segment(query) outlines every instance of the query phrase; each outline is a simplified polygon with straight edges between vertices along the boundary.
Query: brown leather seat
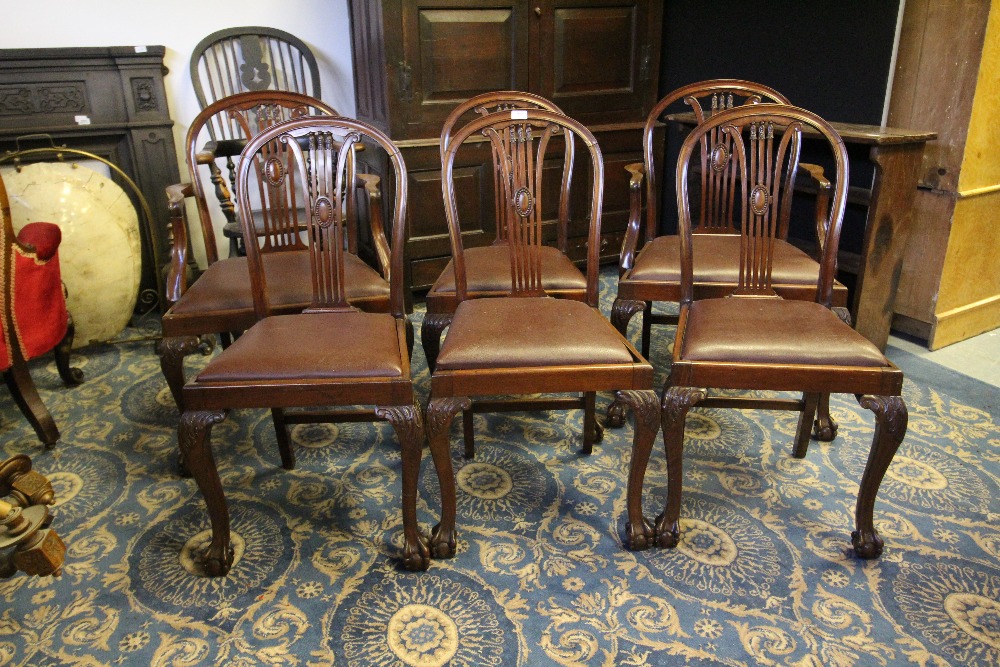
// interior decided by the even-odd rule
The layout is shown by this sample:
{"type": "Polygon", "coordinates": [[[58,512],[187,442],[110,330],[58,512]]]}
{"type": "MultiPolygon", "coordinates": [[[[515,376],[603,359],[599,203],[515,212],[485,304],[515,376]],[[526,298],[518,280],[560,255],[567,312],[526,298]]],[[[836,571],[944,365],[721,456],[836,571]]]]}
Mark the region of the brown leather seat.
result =
{"type": "Polygon", "coordinates": [[[681,355],[685,360],[741,362],[763,364],[797,364],[875,367],[888,367],[887,359],[876,346],[841,321],[830,309],[814,302],[773,299],[737,299],[724,298],[696,300],[690,306],[681,355]]]}
{"type": "MultiPolygon", "coordinates": [[[[692,257],[697,269],[695,275],[696,296],[712,296],[703,292],[716,285],[728,294],[739,279],[740,236],[732,234],[692,234],[692,257]]],[[[656,237],[641,250],[629,275],[630,281],[658,283],[670,282],[680,284],[680,245],[678,235],[656,237]]],[[[808,298],[813,298],[819,273],[819,264],[812,257],[793,245],[781,239],[775,239],[772,285],[781,293],[783,285],[808,292],[808,298]]],[[[845,286],[838,282],[834,286],[835,293],[843,292],[833,299],[838,306],[847,302],[847,290],[845,286]]]]}
{"type": "MultiPolygon", "coordinates": [[[[468,290],[480,296],[496,295],[509,293],[511,288],[509,247],[505,244],[465,249],[466,254],[468,290]]],[[[547,290],[549,293],[569,290],[586,291],[586,279],[577,266],[559,249],[543,245],[539,249],[547,290]]],[[[455,294],[454,263],[450,259],[444,270],[431,288],[437,294],[455,294]]]]}
{"type": "Polygon", "coordinates": [[[305,317],[278,315],[266,318],[250,329],[227,349],[226,354],[216,357],[197,375],[196,382],[276,380],[295,378],[310,380],[351,377],[368,378],[402,377],[404,366],[399,348],[395,343],[396,319],[390,315],[359,312],[346,312],[333,315],[315,314],[305,317]],[[269,354],[261,356],[261,349],[269,349],[269,354]],[[280,346],[274,345],[274,341],[282,341],[280,346]]]}
{"type": "Polygon", "coordinates": [[[653,525],[642,516],[642,482],[651,452],[645,441],[635,441],[627,499],[631,548],[674,547],[680,541],[685,421],[691,407],[784,410],[800,411],[791,454],[799,459],[806,456],[813,418],[823,397],[832,392],[854,394],[862,406],[875,412],[875,428],[868,460],[859,483],[852,543],[857,557],[878,558],[884,545],[873,525],[873,508],[881,481],[906,432],[907,412],[901,396],[904,375],[873,345],[832,310],[837,253],[848,188],[848,151],[834,128],[813,113],[786,105],[749,105],[722,111],[696,127],[681,146],[677,168],[680,257],[680,308],[670,374],[664,386],[661,415],[667,466],[665,507],[653,525]],[[823,224],[822,259],[812,301],[780,298],[773,283],[777,253],[769,252],[776,240],[778,211],[790,209],[794,192],[787,174],[805,134],[827,145],[835,159],[836,173],[831,207],[823,224]],[[709,138],[722,134],[729,138],[729,154],[737,157],[732,170],[735,211],[745,241],[737,258],[738,280],[727,298],[697,299],[691,197],[687,176],[692,155],[709,138]],[[770,392],[801,392],[801,399],[791,399],[770,392]]]}
{"type": "Polygon", "coordinates": [[[438,359],[438,370],[450,370],[484,368],[538,367],[590,364],[630,364],[634,358],[620,335],[600,312],[586,303],[570,300],[540,297],[512,299],[479,299],[463,301],[456,310],[450,332],[447,336],[438,359]]]}
{"type": "MultiPolygon", "coordinates": [[[[199,319],[211,312],[230,319],[235,329],[245,329],[256,321],[246,257],[233,257],[212,264],[186,292],[183,299],[179,301],[164,314],[164,319],[169,321],[169,328],[178,334],[185,333],[185,321],[194,320],[192,333],[205,333],[199,319]]],[[[272,280],[267,284],[272,298],[281,311],[292,312],[301,311],[311,300],[311,284],[305,279],[309,274],[309,252],[302,250],[266,254],[262,259],[272,280]]],[[[384,312],[388,307],[389,285],[383,277],[354,254],[344,253],[345,278],[348,300],[370,312],[384,312]]]]}

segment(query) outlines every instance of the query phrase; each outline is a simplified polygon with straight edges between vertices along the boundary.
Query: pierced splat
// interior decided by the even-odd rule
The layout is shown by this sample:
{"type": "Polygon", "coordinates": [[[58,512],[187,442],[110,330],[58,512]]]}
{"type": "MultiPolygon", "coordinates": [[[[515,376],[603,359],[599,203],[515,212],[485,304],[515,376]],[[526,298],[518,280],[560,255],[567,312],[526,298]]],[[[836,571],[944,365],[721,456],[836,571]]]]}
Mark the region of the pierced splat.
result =
{"type": "Polygon", "coordinates": [[[255,157],[257,166],[259,194],[263,205],[263,247],[272,249],[282,245],[308,247],[313,270],[313,300],[306,312],[350,310],[346,292],[344,256],[348,232],[344,222],[353,218],[354,196],[347,196],[354,191],[346,185],[357,182],[355,148],[361,141],[357,132],[338,137],[330,133],[314,132],[294,137],[283,135],[263,145],[255,157]],[[299,197],[304,198],[304,214],[300,214],[299,197]]]}
{"type": "Polygon", "coordinates": [[[503,127],[494,126],[484,130],[484,135],[490,140],[497,167],[499,186],[497,190],[498,210],[498,226],[502,229],[510,248],[511,262],[512,294],[518,296],[543,296],[540,247],[542,243],[542,191],[544,159],[551,138],[556,134],[563,134],[570,163],[566,165],[567,172],[572,169],[573,136],[567,133],[561,133],[558,126],[542,122],[536,123],[515,120],[519,113],[513,110],[511,122],[503,127]]]}
{"type": "MultiPolygon", "coordinates": [[[[742,193],[740,201],[740,224],[741,246],[739,284],[734,294],[756,296],[777,296],[771,285],[775,240],[786,236],[795,176],[798,166],[802,129],[800,124],[794,123],[787,127],[776,144],[773,122],[769,121],[753,122],[745,128],[729,125],[720,126],[719,131],[728,141],[732,151],[729,161],[736,177],[732,185],[742,193]]],[[[715,155],[710,170],[716,171],[715,155]]]]}

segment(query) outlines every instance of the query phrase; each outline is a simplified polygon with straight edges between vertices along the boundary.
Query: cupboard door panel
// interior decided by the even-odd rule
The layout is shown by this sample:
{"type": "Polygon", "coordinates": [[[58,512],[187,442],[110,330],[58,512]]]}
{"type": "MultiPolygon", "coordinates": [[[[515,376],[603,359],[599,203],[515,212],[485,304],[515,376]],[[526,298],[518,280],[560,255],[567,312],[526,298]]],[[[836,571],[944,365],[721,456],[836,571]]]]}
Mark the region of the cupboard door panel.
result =
{"type": "Polygon", "coordinates": [[[649,84],[653,43],[656,33],[649,30],[650,9],[646,0],[613,2],[549,2],[547,8],[540,4],[538,18],[539,92],[557,104],[568,114],[586,123],[602,124],[632,121],[644,117],[647,108],[652,102],[649,84]]]}
{"type": "Polygon", "coordinates": [[[406,2],[402,14],[403,59],[400,63],[400,99],[403,104],[408,138],[437,136],[447,115],[458,103],[483,92],[507,89],[527,89],[528,57],[525,17],[526,11],[523,3],[503,2],[481,2],[472,7],[453,2],[406,2]]]}

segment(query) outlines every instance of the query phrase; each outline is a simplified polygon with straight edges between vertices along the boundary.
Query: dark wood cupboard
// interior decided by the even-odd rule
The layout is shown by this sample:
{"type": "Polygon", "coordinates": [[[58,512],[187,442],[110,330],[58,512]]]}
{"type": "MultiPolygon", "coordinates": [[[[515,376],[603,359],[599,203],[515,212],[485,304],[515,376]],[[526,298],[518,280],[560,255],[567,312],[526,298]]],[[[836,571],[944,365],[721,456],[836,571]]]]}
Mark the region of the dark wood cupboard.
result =
{"type": "MultiPolygon", "coordinates": [[[[441,193],[438,137],[445,118],[458,103],[481,92],[510,89],[539,93],[588,126],[596,136],[605,158],[605,199],[602,223],[602,258],[616,258],[628,216],[628,185],[624,165],[641,159],[641,129],[647,113],[656,102],[663,3],[641,0],[560,1],[438,0],[350,0],[357,116],[386,130],[402,151],[409,173],[409,238],[407,246],[407,283],[414,291],[428,288],[447,262],[450,252],[441,193]]],[[[466,247],[489,244],[495,236],[489,151],[470,151],[456,171],[461,187],[459,205],[466,247]]],[[[586,208],[583,201],[575,203],[569,233],[570,254],[575,260],[585,257],[587,220],[577,219],[586,208]]]]}

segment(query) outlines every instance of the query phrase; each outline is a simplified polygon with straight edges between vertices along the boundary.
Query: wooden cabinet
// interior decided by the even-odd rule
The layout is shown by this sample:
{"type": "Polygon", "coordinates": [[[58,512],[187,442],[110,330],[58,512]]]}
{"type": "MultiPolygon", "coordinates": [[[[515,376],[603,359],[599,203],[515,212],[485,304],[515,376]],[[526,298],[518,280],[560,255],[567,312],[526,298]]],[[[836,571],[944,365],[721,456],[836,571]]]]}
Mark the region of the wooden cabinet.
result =
{"type": "MultiPolygon", "coordinates": [[[[605,158],[605,202],[602,223],[602,258],[616,258],[628,213],[628,191],[624,165],[641,159],[641,129],[646,115],[656,101],[663,4],[646,0],[555,1],[486,1],[350,0],[357,116],[386,130],[402,151],[409,173],[409,238],[407,246],[407,282],[415,291],[428,288],[448,260],[450,252],[441,194],[438,138],[444,119],[458,103],[478,93],[508,89],[531,91],[549,99],[594,131],[605,158]]],[[[495,232],[490,154],[486,148],[469,154],[456,170],[464,242],[468,248],[492,242],[495,232]]],[[[569,234],[570,251],[583,258],[587,220],[572,219],[569,234]]],[[[578,216],[585,208],[582,202],[572,208],[578,216]]]]}

